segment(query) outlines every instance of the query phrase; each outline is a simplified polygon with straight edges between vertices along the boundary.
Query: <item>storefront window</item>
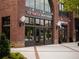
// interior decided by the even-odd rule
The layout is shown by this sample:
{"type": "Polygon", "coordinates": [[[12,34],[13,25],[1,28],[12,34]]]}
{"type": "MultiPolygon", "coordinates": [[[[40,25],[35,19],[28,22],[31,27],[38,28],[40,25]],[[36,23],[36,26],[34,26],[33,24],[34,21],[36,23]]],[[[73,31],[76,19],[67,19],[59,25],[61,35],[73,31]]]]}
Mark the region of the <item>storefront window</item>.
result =
{"type": "Polygon", "coordinates": [[[34,18],[30,18],[30,20],[29,18],[30,24],[34,24],[34,18]]]}
{"type": "Polygon", "coordinates": [[[39,24],[40,23],[40,19],[36,19],[36,24],[39,24]]]}
{"type": "Polygon", "coordinates": [[[44,10],[44,0],[40,0],[40,10],[44,10]]]}
{"type": "Polygon", "coordinates": [[[26,6],[33,8],[34,8],[34,0],[26,0],[26,6]]]}
{"type": "Polygon", "coordinates": [[[44,25],[44,20],[40,20],[40,25],[44,25]]]}
{"type": "Polygon", "coordinates": [[[51,28],[51,21],[49,19],[49,24],[48,24],[51,28]]]}
{"type": "Polygon", "coordinates": [[[26,0],[26,4],[25,5],[32,8],[41,9],[39,10],[50,12],[50,7],[48,1],[49,0],[26,0]]]}
{"type": "Polygon", "coordinates": [[[48,26],[48,20],[45,20],[45,26],[48,26]]]}
{"type": "Polygon", "coordinates": [[[25,6],[28,6],[29,8],[29,0],[26,0],[25,2],[25,6]]]}
{"type": "Polygon", "coordinates": [[[36,0],[36,9],[40,9],[40,0],[36,0]]]}
{"type": "Polygon", "coordinates": [[[50,7],[48,1],[49,0],[45,0],[45,10],[46,12],[50,12],[50,7]]]}
{"type": "Polygon", "coordinates": [[[30,18],[26,17],[25,22],[26,23],[28,24],[29,23],[29,19],[30,18]]]}

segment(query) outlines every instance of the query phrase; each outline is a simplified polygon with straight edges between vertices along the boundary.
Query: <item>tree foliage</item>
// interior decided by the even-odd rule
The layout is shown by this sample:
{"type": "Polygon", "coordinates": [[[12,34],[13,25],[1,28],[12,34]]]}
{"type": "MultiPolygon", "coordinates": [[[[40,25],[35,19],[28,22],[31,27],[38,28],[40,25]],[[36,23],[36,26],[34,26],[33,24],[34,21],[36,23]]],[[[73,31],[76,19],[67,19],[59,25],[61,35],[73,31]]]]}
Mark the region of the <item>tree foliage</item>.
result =
{"type": "Polygon", "coordinates": [[[59,0],[60,2],[64,4],[64,10],[67,11],[72,11],[73,13],[73,11],[78,14],[79,14],[79,0],[59,0]]]}

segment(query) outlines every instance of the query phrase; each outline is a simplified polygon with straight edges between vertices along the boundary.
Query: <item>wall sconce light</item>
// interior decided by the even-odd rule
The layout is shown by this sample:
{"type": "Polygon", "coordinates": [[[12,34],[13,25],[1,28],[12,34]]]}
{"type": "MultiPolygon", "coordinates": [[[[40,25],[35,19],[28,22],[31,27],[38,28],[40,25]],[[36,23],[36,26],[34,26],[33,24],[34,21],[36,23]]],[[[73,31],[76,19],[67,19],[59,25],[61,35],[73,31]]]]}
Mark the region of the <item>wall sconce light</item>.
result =
{"type": "Polygon", "coordinates": [[[58,27],[61,28],[64,26],[62,25],[67,25],[69,23],[61,20],[57,22],[56,27],[57,29],[58,27]]]}
{"type": "Polygon", "coordinates": [[[20,27],[24,25],[25,23],[25,18],[26,20],[25,16],[23,16],[20,18],[19,25],[20,27]]]}

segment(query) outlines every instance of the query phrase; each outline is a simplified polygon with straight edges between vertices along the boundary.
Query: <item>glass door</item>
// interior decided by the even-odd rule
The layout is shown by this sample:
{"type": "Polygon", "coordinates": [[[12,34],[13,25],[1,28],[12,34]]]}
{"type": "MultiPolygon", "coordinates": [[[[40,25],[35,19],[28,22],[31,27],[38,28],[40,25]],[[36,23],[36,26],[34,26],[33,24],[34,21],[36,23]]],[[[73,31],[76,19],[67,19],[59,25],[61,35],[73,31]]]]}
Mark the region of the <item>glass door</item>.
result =
{"type": "Polygon", "coordinates": [[[34,31],[34,27],[25,27],[25,46],[33,46],[34,44],[34,34],[35,36],[34,31]]]}
{"type": "Polygon", "coordinates": [[[29,20],[27,24],[27,20],[25,26],[25,46],[30,46],[39,45],[52,44],[53,40],[52,42],[52,34],[51,29],[52,31],[51,26],[51,20],[38,19],[34,18],[30,18],[26,19],[29,20]]]}

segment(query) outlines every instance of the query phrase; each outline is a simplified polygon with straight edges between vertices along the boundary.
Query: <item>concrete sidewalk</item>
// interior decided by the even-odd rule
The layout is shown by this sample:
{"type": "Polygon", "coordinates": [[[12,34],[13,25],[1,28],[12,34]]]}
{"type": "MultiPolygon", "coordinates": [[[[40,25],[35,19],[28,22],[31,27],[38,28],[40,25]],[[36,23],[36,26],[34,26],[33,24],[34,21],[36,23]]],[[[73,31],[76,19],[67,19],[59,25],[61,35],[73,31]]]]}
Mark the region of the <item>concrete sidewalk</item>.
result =
{"type": "Polygon", "coordinates": [[[12,48],[11,51],[14,52],[19,52],[23,54],[23,55],[29,59],[79,59],[79,46],[77,46],[77,42],[73,42],[75,43],[69,43],[59,44],[51,45],[53,44],[49,45],[37,46],[30,47],[20,48],[12,48]]]}

